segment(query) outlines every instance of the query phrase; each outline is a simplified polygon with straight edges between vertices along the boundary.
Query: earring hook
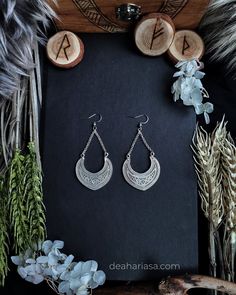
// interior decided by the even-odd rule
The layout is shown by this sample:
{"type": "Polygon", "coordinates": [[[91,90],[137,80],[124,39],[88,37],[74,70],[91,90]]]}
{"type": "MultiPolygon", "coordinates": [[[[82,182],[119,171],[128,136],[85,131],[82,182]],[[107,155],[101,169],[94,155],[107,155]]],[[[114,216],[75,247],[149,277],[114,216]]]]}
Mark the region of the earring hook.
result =
{"type": "Polygon", "coordinates": [[[95,113],[93,114],[87,118],[90,119],[96,116],[99,116],[99,119],[96,121],[94,121],[94,126],[96,126],[96,123],[100,123],[101,122],[103,118],[101,114],[100,113],[96,114],[98,113],[95,113]]]}
{"type": "Polygon", "coordinates": [[[144,121],[139,122],[139,126],[141,127],[143,125],[147,124],[149,121],[149,116],[145,114],[139,114],[141,115],[133,116],[128,116],[131,118],[136,119],[142,117],[146,117],[146,120],[144,121]]]}

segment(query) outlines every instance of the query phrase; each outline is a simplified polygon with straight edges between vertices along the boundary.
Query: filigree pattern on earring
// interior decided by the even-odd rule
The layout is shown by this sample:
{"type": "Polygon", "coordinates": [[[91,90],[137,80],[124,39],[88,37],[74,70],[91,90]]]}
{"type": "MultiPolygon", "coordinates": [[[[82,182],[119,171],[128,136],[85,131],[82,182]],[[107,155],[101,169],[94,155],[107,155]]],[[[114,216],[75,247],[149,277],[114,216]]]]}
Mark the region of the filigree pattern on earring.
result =
{"type": "MultiPolygon", "coordinates": [[[[160,175],[160,165],[158,161],[155,156],[154,152],[147,142],[142,132],[142,125],[148,123],[149,119],[148,115],[144,115],[147,119],[145,122],[140,122],[139,125],[137,133],[131,145],[131,147],[126,157],[126,159],[123,165],[122,169],[123,175],[125,179],[130,185],[139,190],[145,191],[152,187],[156,182],[158,179],[160,175]],[[134,170],[131,165],[131,155],[135,145],[139,137],[141,138],[144,144],[149,151],[150,153],[150,160],[151,164],[149,169],[145,172],[143,173],[139,173],[134,170]]],[[[138,118],[142,116],[144,116],[140,115],[133,118],[138,118]]]]}
{"type": "MultiPolygon", "coordinates": [[[[99,119],[98,121],[93,123],[93,130],[83,151],[80,158],[77,163],[75,169],[78,180],[86,187],[92,190],[97,190],[105,186],[110,180],[113,172],[113,168],[112,163],[108,157],[109,155],[102,140],[97,130],[97,124],[95,123],[101,122],[102,118],[101,114],[99,119]],[[103,168],[99,171],[95,173],[93,173],[89,171],[85,168],[85,159],[86,153],[91,143],[94,136],[96,136],[103,150],[104,154],[104,164],[103,168]]],[[[93,115],[88,118],[93,118],[96,114],[93,115]]]]}

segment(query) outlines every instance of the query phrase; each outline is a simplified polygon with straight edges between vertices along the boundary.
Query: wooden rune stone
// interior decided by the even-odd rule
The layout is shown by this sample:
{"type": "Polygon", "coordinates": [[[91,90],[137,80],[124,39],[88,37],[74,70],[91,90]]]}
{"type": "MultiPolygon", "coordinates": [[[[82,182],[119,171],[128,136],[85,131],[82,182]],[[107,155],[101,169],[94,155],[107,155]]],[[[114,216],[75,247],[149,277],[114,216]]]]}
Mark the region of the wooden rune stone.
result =
{"type": "Polygon", "coordinates": [[[170,46],[173,40],[175,31],[175,27],[170,17],[167,15],[160,13],[152,13],[140,19],[142,20],[137,24],[135,31],[135,42],[138,48],[143,54],[151,56],[158,56],[166,52],[170,46]]]}
{"type": "Polygon", "coordinates": [[[56,66],[64,68],[71,68],[75,66],[79,63],[80,63],[83,58],[84,52],[84,47],[83,43],[79,37],[73,33],[69,31],[61,31],[56,34],[49,39],[47,46],[47,55],[50,61],[56,66]]]}
{"type": "Polygon", "coordinates": [[[189,60],[194,59],[201,59],[204,53],[204,43],[201,37],[195,32],[191,30],[180,30],[175,33],[175,36],[173,41],[168,51],[168,53],[171,58],[174,62],[189,60]]]}

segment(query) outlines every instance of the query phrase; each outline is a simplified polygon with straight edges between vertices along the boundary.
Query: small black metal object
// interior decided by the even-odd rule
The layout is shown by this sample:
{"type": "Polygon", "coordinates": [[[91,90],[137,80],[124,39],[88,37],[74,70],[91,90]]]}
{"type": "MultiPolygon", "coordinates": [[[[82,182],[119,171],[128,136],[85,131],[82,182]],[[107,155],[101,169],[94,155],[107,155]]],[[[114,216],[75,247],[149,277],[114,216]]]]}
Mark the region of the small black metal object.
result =
{"type": "Polygon", "coordinates": [[[129,3],[125,4],[123,4],[117,7],[116,10],[116,16],[118,20],[125,21],[133,21],[137,20],[140,16],[141,14],[141,6],[135,4],[129,3]]]}

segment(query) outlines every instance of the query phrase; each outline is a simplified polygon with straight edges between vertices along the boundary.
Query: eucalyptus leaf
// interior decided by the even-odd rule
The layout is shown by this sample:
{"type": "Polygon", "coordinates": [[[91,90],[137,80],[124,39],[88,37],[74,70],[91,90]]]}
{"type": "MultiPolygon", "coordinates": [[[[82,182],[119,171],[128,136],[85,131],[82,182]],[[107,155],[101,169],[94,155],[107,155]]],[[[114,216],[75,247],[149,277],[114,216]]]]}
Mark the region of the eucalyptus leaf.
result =
{"type": "Polygon", "coordinates": [[[204,105],[204,111],[209,114],[210,112],[211,114],[214,110],[214,105],[212,103],[206,102],[204,105]]]}
{"type": "Polygon", "coordinates": [[[52,277],[55,281],[56,280],[59,278],[60,274],[57,270],[57,268],[55,267],[50,268],[52,269],[52,277]]]}
{"type": "Polygon", "coordinates": [[[51,266],[57,265],[58,261],[58,256],[57,256],[52,252],[51,251],[48,255],[48,265],[51,266]]]}
{"type": "Polygon", "coordinates": [[[36,266],[36,271],[38,274],[42,274],[43,272],[43,270],[40,264],[37,263],[36,266]]]}
{"type": "Polygon", "coordinates": [[[66,270],[66,272],[65,270],[62,274],[61,272],[60,279],[63,280],[68,281],[70,279],[71,275],[72,272],[70,272],[66,270]]]}
{"type": "Polygon", "coordinates": [[[53,277],[53,273],[51,268],[43,268],[43,275],[46,277],[53,277]]]}
{"type": "Polygon", "coordinates": [[[64,246],[64,242],[60,240],[56,240],[53,242],[52,249],[62,249],[64,246]]]}
{"type": "Polygon", "coordinates": [[[82,266],[82,270],[81,268],[82,273],[87,273],[92,271],[96,271],[98,266],[97,262],[92,260],[88,261],[86,261],[82,266]]]}
{"type": "Polygon", "coordinates": [[[34,264],[29,264],[31,265],[27,265],[24,269],[27,273],[28,275],[32,275],[36,274],[36,265],[34,264]]]}
{"type": "Polygon", "coordinates": [[[80,273],[82,270],[82,269],[84,262],[79,262],[74,266],[73,271],[76,272],[80,273]]]}
{"type": "Polygon", "coordinates": [[[36,259],[37,263],[39,263],[43,264],[48,263],[49,257],[47,256],[40,256],[36,259]]]}
{"type": "Polygon", "coordinates": [[[202,79],[205,75],[205,73],[200,71],[196,71],[194,75],[196,79],[202,79]]]}
{"type": "Polygon", "coordinates": [[[34,284],[41,284],[39,283],[43,282],[44,278],[42,275],[37,275],[33,276],[27,276],[25,279],[25,280],[34,284]]]}
{"type": "Polygon", "coordinates": [[[70,285],[70,290],[71,288],[74,292],[75,291],[79,288],[80,288],[82,284],[81,284],[80,280],[76,278],[77,279],[70,279],[69,283],[70,285]]]}
{"type": "Polygon", "coordinates": [[[179,77],[184,75],[184,72],[183,71],[179,71],[179,72],[174,73],[173,77],[179,77]]]}
{"type": "Polygon", "coordinates": [[[69,266],[72,262],[74,258],[74,256],[73,255],[69,255],[66,259],[64,263],[66,266],[69,266]]]}
{"type": "Polygon", "coordinates": [[[77,290],[76,295],[89,295],[89,293],[86,287],[87,286],[82,286],[77,290]]]}
{"type": "Polygon", "coordinates": [[[90,279],[89,286],[92,290],[93,289],[97,288],[99,285],[99,284],[92,279],[91,281],[90,279]]]}
{"type": "Polygon", "coordinates": [[[210,119],[208,113],[206,112],[204,112],[204,116],[206,124],[209,124],[210,123],[210,119]]]}
{"type": "Polygon", "coordinates": [[[82,284],[83,285],[88,285],[88,284],[90,281],[92,277],[92,274],[90,273],[86,273],[82,275],[80,279],[80,281],[82,284]]]}
{"type": "Polygon", "coordinates": [[[64,281],[60,282],[60,283],[58,287],[58,291],[61,293],[68,293],[70,289],[70,285],[68,281],[64,281]]]}
{"type": "Polygon", "coordinates": [[[192,91],[191,95],[192,99],[192,101],[193,105],[197,105],[201,104],[203,100],[201,90],[198,88],[194,88],[192,91]]]}
{"type": "Polygon", "coordinates": [[[44,241],[42,245],[42,249],[46,256],[47,255],[48,255],[51,250],[53,243],[53,242],[49,240],[45,240],[47,241],[44,241]]]}
{"type": "Polygon", "coordinates": [[[67,266],[63,264],[62,265],[58,265],[56,268],[58,274],[62,274],[63,273],[67,270],[67,266]]]}
{"type": "Polygon", "coordinates": [[[100,285],[103,285],[105,283],[106,277],[105,273],[104,272],[99,270],[100,271],[96,271],[93,276],[93,280],[100,285]]]}
{"type": "MultiPolygon", "coordinates": [[[[31,258],[28,258],[28,260],[27,258],[25,262],[28,264],[35,264],[36,262],[36,260],[31,258]]],[[[38,261],[37,260],[37,262],[38,262],[38,261]]]]}
{"type": "Polygon", "coordinates": [[[20,256],[11,256],[11,259],[14,264],[18,266],[22,266],[24,263],[24,259],[20,256]]]}
{"type": "Polygon", "coordinates": [[[27,277],[27,271],[23,268],[25,267],[18,267],[18,269],[17,270],[19,275],[24,279],[27,277]]]}

